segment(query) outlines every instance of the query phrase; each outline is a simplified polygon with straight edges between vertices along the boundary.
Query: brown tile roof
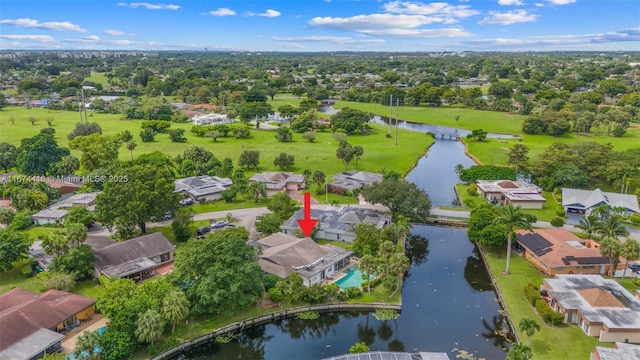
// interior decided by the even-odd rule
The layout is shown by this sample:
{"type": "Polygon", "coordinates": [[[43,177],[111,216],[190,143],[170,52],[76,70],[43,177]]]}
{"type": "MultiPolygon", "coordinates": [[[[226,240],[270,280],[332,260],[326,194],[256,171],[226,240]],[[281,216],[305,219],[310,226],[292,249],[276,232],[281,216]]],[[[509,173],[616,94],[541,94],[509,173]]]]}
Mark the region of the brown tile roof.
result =
{"type": "MultiPolygon", "coordinates": [[[[572,233],[564,229],[537,229],[532,232],[547,240],[550,244],[544,251],[539,252],[535,256],[545,265],[549,268],[570,266],[583,265],[592,265],[596,263],[581,262],[579,259],[583,259],[592,258],[590,259],[602,258],[599,248],[594,246],[598,245],[591,240],[583,240],[572,233]],[[592,247],[580,246],[582,243],[592,245],[592,247]],[[564,260],[569,261],[566,264],[564,260]]],[[[520,240],[532,233],[525,230],[517,230],[516,233],[518,243],[526,248],[534,254],[536,249],[529,249],[525,243],[520,240]]],[[[605,258],[602,264],[608,264],[605,258]]]]}
{"type": "Polygon", "coordinates": [[[602,288],[592,288],[588,289],[576,290],[591,306],[596,307],[624,307],[624,305],[614,296],[608,291],[602,288]]]}
{"type": "Polygon", "coordinates": [[[97,300],[79,295],[57,290],[50,290],[42,294],[16,288],[0,296],[0,341],[0,351],[8,347],[42,328],[50,329],[81,311],[94,304],[97,300]]]}
{"type": "Polygon", "coordinates": [[[519,186],[510,181],[506,180],[506,181],[499,182],[498,185],[503,188],[511,188],[511,189],[515,188],[519,188],[519,186]]]}

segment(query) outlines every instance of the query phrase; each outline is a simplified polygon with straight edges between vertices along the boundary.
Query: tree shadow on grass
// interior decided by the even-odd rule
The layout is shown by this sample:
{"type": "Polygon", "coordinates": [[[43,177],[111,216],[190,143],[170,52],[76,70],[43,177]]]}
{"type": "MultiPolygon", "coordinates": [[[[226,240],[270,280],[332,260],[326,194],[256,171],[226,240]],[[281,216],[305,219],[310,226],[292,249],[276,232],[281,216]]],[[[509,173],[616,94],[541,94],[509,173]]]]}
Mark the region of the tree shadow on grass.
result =
{"type": "Polygon", "coordinates": [[[540,339],[533,339],[531,342],[531,347],[536,357],[544,357],[539,355],[544,355],[548,354],[549,347],[547,343],[544,341],[540,339]]]}

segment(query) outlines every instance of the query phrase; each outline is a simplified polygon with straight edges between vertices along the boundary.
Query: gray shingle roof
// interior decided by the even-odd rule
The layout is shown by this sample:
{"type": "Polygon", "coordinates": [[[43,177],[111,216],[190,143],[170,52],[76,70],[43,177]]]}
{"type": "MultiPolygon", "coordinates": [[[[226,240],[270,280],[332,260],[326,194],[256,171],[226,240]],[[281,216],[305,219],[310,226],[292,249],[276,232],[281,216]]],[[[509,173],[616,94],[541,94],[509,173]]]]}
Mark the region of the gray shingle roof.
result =
{"type": "Polygon", "coordinates": [[[150,266],[149,259],[168,253],[173,252],[175,248],[162,233],[158,232],[117,243],[95,250],[94,249],[95,257],[94,264],[99,271],[115,276],[126,276],[133,266],[139,269],[143,270],[150,266]]]}
{"type": "Polygon", "coordinates": [[[638,203],[638,199],[636,195],[623,194],[604,192],[598,188],[594,190],[584,190],[580,189],[562,188],[562,203],[563,207],[574,205],[582,206],[586,209],[588,209],[603,203],[607,204],[613,207],[622,207],[627,209],[636,213],[640,213],[640,209],[638,203]]]}
{"type": "MultiPolygon", "coordinates": [[[[352,228],[360,223],[375,224],[379,229],[386,225],[391,221],[391,215],[381,213],[374,210],[348,207],[340,208],[328,208],[323,210],[317,209],[311,209],[311,217],[317,219],[319,223],[318,226],[320,230],[328,231],[336,233],[353,233],[352,228]]],[[[282,226],[283,229],[291,230],[299,227],[297,219],[304,219],[304,209],[299,209],[295,214],[284,222],[282,226]]]]}

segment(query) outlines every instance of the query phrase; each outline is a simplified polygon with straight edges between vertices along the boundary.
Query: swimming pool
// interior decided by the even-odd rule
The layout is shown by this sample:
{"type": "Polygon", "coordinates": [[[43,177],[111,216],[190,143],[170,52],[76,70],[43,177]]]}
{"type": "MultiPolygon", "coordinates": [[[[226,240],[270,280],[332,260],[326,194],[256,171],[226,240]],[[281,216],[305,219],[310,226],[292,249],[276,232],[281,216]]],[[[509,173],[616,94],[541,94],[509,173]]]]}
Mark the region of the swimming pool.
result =
{"type": "MultiPolygon", "coordinates": [[[[78,359],[74,356],[73,352],[67,355],[67,359],[70,360],[78,360],[85,359],[89,357],[88,353],[84,352],[80,355],[83,355],[78,359]]],[[[98,329],[94,331],[100,336],[105,332],[107,327],[104,326],[98,329]]],[[[102,351],[101,350],[100,346],[96,345],[94,348],[94,353],[98,354],[102,351]]]]}
{"type": "MultiPolygon", "coordinates": [[[[360,270],[357,266],[353,266],[345,270],[345,276],[339,279],[336,283],[340,288],[344,289],[349,288],[358,287],[363,283],[364,277],[360,270]]],[[[369,279],[373,279],[375,275],[371,274],[369,279]]]]}

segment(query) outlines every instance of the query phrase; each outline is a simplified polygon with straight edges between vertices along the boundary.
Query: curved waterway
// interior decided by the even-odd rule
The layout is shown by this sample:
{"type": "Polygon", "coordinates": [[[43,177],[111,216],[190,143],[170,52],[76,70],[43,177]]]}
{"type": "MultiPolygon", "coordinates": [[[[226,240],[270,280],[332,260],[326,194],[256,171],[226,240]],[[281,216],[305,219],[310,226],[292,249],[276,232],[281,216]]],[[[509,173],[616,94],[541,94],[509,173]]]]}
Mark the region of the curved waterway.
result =
{"type": "MultiPolygon", "coordinates": [[[[403,286],[402,296],[403,308],[398,320],[382,322],[365,312],[335,312],[323,314],[318,320],[284,319],[247,329],[238,334],[238,339],[227,344],[210,343],[181,354],[180,359],[320,359],[346,353],[355,342],[365,342],[372,351],[436,351],[449,353],[451,359],[455,359],[459,350],[471,352],[477,357],[492,360],[505,358],[506,339],[498,334],[503,329],[507,328],[487,272],[475,246],[468,240],[465,229],[414,225],[406,251],[411,260],[411,268],[403,286]]],[[[475,163],[465,153],[463,144],[458,141],[437,139],[426,155],[421,158],[406,178],[427,192],[435,205],[451,205],[456,198],[453,186],[456,182],[455,165],[460,164],[467,168],[475,163]]],[[[400,121],[397,127],[422,132],[456,132],[464,137],[469,131],[437,126],[400,121]]],[[[388,119],[375,116],[374,122],[385,123],[388,119]]],[[[508,135],[490,134],[491,137],[511,137],[508,135]]]]}

